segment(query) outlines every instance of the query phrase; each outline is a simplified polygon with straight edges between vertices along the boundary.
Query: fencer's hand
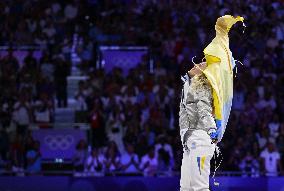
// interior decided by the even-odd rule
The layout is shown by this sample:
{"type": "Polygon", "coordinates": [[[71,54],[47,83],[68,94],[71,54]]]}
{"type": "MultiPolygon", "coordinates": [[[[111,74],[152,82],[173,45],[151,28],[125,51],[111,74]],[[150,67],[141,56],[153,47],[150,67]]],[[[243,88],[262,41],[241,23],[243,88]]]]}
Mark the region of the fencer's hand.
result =
{"type": "Polygon", "coordinates": [[[216,130],[212,128],[212,129],[209,130],[208,133],[212,141],[211,143],[214,144],[212,143],[217,143],[218,141],[218,134],[216,130]]]}
{"type": "Polygon", "coordinates": [[[207,63],[205,62],[203,62],[199,64],[195,64],[193,68],[190,68],[192,69],[188,71],[188,73],[190,77],[195,77],[193,76],[201,74],[203,70],[207,67],[207,63]]]}

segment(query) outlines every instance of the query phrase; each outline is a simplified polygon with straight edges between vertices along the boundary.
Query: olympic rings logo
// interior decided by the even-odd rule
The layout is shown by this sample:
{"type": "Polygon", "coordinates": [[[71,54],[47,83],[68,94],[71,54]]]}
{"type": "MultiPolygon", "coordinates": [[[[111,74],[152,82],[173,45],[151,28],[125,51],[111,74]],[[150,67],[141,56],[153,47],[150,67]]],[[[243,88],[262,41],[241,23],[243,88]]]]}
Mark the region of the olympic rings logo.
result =
{"type": "Polygon", "coordinates": [[[62,150],[66,150],[70,148],[70,147],[74,142],[74,137],[71,135],[57,135],[53,136],[49,135],[44,138],[44,143],[50,148],[48,149],[54,150],[58,150],[58,149],[62,150]]]}

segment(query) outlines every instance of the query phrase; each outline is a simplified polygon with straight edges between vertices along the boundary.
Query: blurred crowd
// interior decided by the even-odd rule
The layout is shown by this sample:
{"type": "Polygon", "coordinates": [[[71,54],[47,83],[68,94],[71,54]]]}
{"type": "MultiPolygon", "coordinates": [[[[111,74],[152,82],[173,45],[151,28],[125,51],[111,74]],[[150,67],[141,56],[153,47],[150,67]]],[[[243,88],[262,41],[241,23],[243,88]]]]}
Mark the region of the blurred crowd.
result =
{"type": "Polygon", "coordinates": [[[94,148],[88,151],[87,150],[86,144],[83,140],[78,143],[77,149],[73,159],[74,168],[75,172],[80,173],[86,173],[87,175],[100,176],[107,174],[118,173],[130,174],[134,175],[155,176],[157,175],[170,176],[174,174],[173,167],[173,151],[171,146],[165,142],[165,137],[160,137],[159,143],[153,145],[143,149],[143,154],[136,149],[136,146],[131,143],[125,143],[125,151],[121,153],[117,145],[113,140],[109,142],[106,147],[94,148]]]}
{"type": "Polygon", "coordinates": [[[235,59],[242,61],[243,65],[237,65],[238,71],[234,80],[235,86],[232,112],[224,138],[220,144],[224,159],[221,169],[225,171],[239,171],[250,176],[258,176],[264,174],[273,176],[279,174],[284,163],[284,77],[284,7],[282,1],[254,0],[243,1],[235,0],[195,0],[191,1],[155,0],[138,1],[132,0],[75,0],[71,1],[15,0],[15,1],[0,1],[0,30],[0,44],[9,46],[28,45],[37,45],[41,46],[42,55],[39,60],[35,59],[32,51],[28,53],[21,66],[10,49],[5,57],[0,58],[0,85],[1,89],[0,104],[1,119],[0,150],[0,167],[7,161],[13,161],[16,157],[12,153],[22,152],[21,167],[26,168],[30,157],[37,161],[40,157],[37,141],[32,141],[34,146],[25,148],[30,136],[29,127],[32,122],[40,123],[42,128],[53,121],[55,107],[67,107],[66,78],[70,72],[73,35],[77,34],[79,39],[76,46],[76,52],[80,58],[79,69],[90,78],[79,82],[78,91],[74,96],[76,100],[76,122],[89,122],[91,127],[92,152],[83,143],[79,143],[73,163],[79,171],[123,170],[128,171],[139,170],[151,174],[155,171],[179,170],[181,164],[182,150],[179,137],[178,116],[180,96],[182,84],[180,77],[193,65],[190,59],[194,56],[201,61],[202,51],[214,36],[214,25],[217,18],[225,14],[244,16],[247,27],[244,32],[241,25],[234,27],[230,34],[231,48],[235,59]],[[96,60],[99,53],[97,47],[105,44],[126,45],[149,45],[150,51],[136,68],[131,69],[126,77],[120,68],[115,68],[109,73],[96,68],[96,60]],[[6,134],[12,120],[15,124],[17,133],[11,137],[6,134]],[[149,72],[148,60],[150,56],[154,59],[155,66],[153,72],[149,72]]]}

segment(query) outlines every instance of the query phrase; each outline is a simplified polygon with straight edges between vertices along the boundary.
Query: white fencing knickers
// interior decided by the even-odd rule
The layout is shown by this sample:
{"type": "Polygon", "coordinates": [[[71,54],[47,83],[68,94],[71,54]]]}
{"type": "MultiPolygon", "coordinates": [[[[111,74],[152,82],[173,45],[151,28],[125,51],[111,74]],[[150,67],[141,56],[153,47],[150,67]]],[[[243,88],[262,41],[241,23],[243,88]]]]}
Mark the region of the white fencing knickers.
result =
{"type": "Polygon", "coordinates": [[[183,149],[183,156],[181,170],[180,191],[209,191],[209,185],[210,165],[210,161],[213,156],[215,148],[215,144],[211,144],[211,140],[209,135],[203,130],[193,130],[191,134],[186,142],[188,150],[183,149]]]}

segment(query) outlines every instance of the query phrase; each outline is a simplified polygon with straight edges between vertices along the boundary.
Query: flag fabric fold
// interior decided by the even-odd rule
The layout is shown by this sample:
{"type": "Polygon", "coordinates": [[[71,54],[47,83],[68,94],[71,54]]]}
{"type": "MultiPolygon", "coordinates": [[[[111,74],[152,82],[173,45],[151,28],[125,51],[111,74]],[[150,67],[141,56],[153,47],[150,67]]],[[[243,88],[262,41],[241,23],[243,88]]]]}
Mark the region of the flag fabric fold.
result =
{"type": "Polygon", "coordinates": [[[204,53],[207,65],[206,69],[203,72],[207,78],[212,87],[213,91],[213,100],[214,112],[218,135],[218,142],[220,142],[224,134],[229,117],[231,109],[233,96],[233,69],[235,65],[235,62],[229,47],[229,38],[228,34],[231,28],[235,23],[239,21],[243,22],[244,18],[239,16],[235,17],[230,15],[226,15],[218,18],[215,26],[216,34],[215,38],[212,41],[204,50],[204,53]]]}

